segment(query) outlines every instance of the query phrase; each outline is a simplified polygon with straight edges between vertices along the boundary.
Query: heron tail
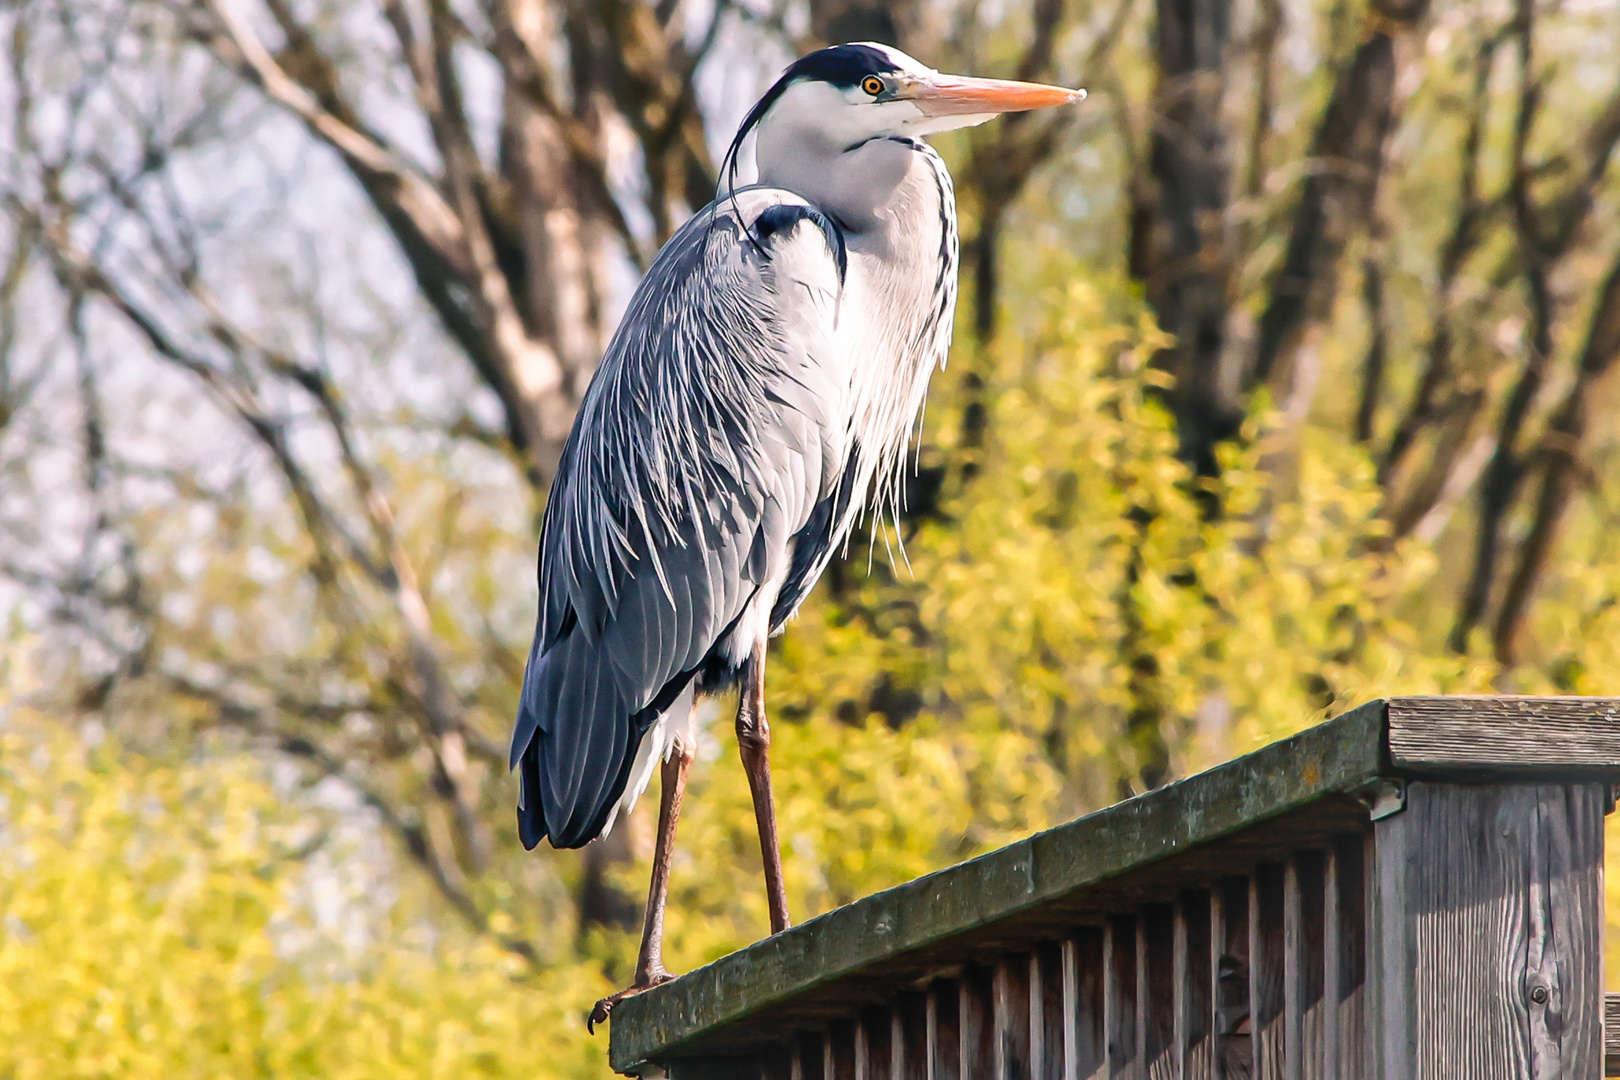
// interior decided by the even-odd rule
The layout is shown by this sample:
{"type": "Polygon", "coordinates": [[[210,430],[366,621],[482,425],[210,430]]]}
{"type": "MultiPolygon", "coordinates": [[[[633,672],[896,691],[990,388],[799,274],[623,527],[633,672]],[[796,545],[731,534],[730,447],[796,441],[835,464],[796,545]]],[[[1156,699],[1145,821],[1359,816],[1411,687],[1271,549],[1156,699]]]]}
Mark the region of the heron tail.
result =
{"type": "Polygon", "coordinates": [[[600,835],[625,785],[641,733],[618,686],[609,661],[576,632],[559,639],[544,655],[530,654],[510,754],[510,765],[520,770],[520,792],[518,806],[519,836],[527,850],[548,837],[556,848],[579,848],[600,835]]]}

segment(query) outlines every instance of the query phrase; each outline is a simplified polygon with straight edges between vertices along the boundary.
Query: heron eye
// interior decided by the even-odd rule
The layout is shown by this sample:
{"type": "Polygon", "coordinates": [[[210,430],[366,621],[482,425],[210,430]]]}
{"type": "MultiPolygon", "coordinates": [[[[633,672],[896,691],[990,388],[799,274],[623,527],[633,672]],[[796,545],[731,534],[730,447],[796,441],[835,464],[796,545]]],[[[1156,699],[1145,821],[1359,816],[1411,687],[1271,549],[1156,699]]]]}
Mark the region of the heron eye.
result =
{"type": "Polygon", "coordinates": [[[862,80],[861,87],[863,91],[874,97],[882,93],[885,89],[885,84],[882,79],[874,75],[869,75],[862,80]]]}

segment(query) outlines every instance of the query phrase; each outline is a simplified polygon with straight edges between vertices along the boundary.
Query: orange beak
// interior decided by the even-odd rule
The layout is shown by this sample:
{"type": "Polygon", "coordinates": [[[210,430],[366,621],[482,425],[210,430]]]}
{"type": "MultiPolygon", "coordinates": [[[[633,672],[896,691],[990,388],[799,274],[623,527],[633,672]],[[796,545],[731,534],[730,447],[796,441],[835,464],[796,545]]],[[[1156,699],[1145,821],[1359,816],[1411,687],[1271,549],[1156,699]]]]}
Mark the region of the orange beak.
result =
{"type": "Polygon", "coordinates": [[[927,116],[978,115],[1018,112],[1078,102],[1086,97],[1086,90],[1014,81],[943,75],[935,75],[919,81],[899,96],[912,101],[927,116]]]}

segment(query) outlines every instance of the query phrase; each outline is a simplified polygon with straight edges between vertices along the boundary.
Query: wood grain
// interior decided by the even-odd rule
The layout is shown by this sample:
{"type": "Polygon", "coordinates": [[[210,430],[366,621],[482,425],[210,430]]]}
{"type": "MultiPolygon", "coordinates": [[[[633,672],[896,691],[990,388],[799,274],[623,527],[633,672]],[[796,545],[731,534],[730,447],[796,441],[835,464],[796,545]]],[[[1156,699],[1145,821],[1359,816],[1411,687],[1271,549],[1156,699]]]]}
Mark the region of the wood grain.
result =
{"type": "Polygon", "coordinates": [[[994,979],[991,970],[974,966],[965,971],[959,982],[960,989],[958,1019],[960,1080],[992,1080],[994,1065],[994,979]]]}
{"type": "Polygon", "coordinates": [[[994,1080],[1029,1080],[1031,1020],[1030,995],[1030,958],[1028,954],[1015,953],[1002,956],[994,968],[994,1080]]]}
{"type": "Polygon", "coordinates": [[[1285,997],[1284,872],[1281,864],[1267,863],[1257,866],[1250,880],[1249,923],[1249,971],[1250,1021],[1254,1052],[1254,1076],[1259,1080],[1283,1080],[1286,1050],[1285,997]]]}
{"type": "Polygon", "coordinates": [[[1141,1080],[1140,1061],[1136,1040],[1136,1011],[1135,1004],[1137,989],[1135,922],[1131,917],[1116,917],[1108,920],[1104,940],[1104,1019],[1106,1066],[1105,1074],[1108,1080],[1141,1080]]]}
{"type": "Polygon", "coordinates": [[[1284,1076],[1289,1080],[1320,1080],[1322,1073],[1323,1039],[1325,856],[1321,852],[1305,851],[1296,853],[1285,866],[1284,887],[1285,981],[1285,1037],[1286,1053],[1284,1076]]]}
{"type": "Polygon", "coordinates": [[[1206,890],[1190,890],[1182,893],[1176,902],[1174,955],[1176,1075],[1183,1080],[1214,1080],[1211,1032],[1213,1020],[1211,962],[1211,896],[1206,890]]]}
{"type": "Polygon", "coordinates": [[[1106,1076],[1107,1038],[1105,1023],[1105,956],[1104,931],[1083,928],[1065,946],[1065,1080],[1102,1080],[1106,1076]]]}
{"type": "Polygon", "coordinates": [[[959,984],[953,980],[942,979],[934,982],[928,992],[927,1028],[929,1080],[961,1080],[959,1017],[961,992],[959,984]]]}
{"type": "Polygon", "coordinates": [[[1328,850],[1325,871],[1323,945],[1324,961],[1323,1080],[1359,1080],[1366,1075],[1366,924],[1366,853],[1371,843],[1370,836],[1352,835],[1336,838],[1328,850]]]}
{"type": "Polygon", "coordinates": [[[1620,994],[1610,993],[1605,996],[1604,1004],[1605,1058],[1605,1077],[1620,1077],[1620,994]]]}
{"type": "Polygon", "coordinates": [[[1143,1075],[1149,1080],[1175,1080],[1174,1028],[1175,1014],[1174,925],[1173,906],[1164,904],[1150,904],[1142,908],[1137,921],[1137,958],[1138,986],[1137,1009],[1137,1044],[1140,1049],[1143,1075]]]}
{"type": "Polygon", "coordinates": [[[891,1075],[894,1080],[929,1080],[928,1047],[928,1002],[925,994],[907,992],[898,996],[892,1009],[891,1048],[891,1075]]]}
{"type": "Polygon", "coordinates": [[[610,1062],[632,1070],[656,1062],[678,1079],[708,1071],[755,1080],[989,1080],[993,1077],[1269,1080],[1442,1077],[1465,1067],[1471,1076],[1595,1076],[1603,1058],[1592,930],[1603,797],[1620,777],[1620,699],[1518,698],[1398,698],[1372,704],[1255,754],[831,912],[623,1003],[613,1018],[610,1062]],[[1363,795],[1374,785],[1405,785],[1406,803],[1370,825],[1363,795]],[[929,987],[917,1027],[907,1028],[904,995],[929,987]],[[886,1010],[877,1026],[855,1025],[866,1009],[886,1010]],[[1466,1054],[1499,1054],[1498,1073],[1466,1054]],[[784,1053],[806,1031],[815,1042],[784,1053]]]}
{"type": "Polygon", "coordinates": [[[1388,744],[1392,763],[1397,767],[1430,770],[1478,769],[1523,771],[1538,768],[1575,771],[1620,767],[1620,698],[1561,697],[1447,696],[1390,699],[1387,703],[1388,744]]]}
{"type": "Polygon", "coordinates": [[[855,1080],[891,1080],[891,1068],[892,1060],[891,1037],[893,1025],[892,1013],[888,1008],[874,1007],[862,1010],[859,1016],[856,1033],[855,1080]]]}
{"type": "Polygon", "coordinates": [[[1581,1078],[1596,1076],[1601,1066],[1601,899],[1603,784],[1505,784],[1476,786],[1415,782],[1408,786],[1406,810],[1376,823],[1377,885],[1374,892],[1374,988],[1378,1066],[1383,1080],[1468,1076],[1473,1080],[1581,1078]]]}
{"type": "Polygon", "coordinates": [[[1030,1069],[1033,1080],[1065,1080],[1064,995],[1064,942],[1042,942],[1031,954],[1030,981],[1031,1014],[1030,1029],[1031,1062],[1030,1069]]]}
{"type": "Polygon", "coordinates": [[[1250,1020],[1249,958],[1249,883],[1247,878],[1229,878],[1220,883],[1212,894],[1212,917],[1211,921],[1213,969],[1212,977],[1214,1050],[1219,1080],[1249,1080],[1253,1071],[1253,1044],[1250,1020]]]}
{"type": "Polygon", "coordinates": [[[850,984],[867,986],[897,962],[930,954],[957,954],[963,936],[997,934],[1010,919],[1041,918],[1049,906],[1070,904],[1091,888],[1121,882],[1150,866],[1189,856],[1248,829],[1327,802],[1337,805],[1385,769],[1384,706],[1374,703],[1206,772],[1094,813],[964,863],[873,895],[798,925],[621,1003],[610,1029],[610,1066],[623,1072],[653,1061],[666,1066],[678,1057],[739,1053],[758,1044],[766,1032],[804,1023],[808,1005],[819,1024],[847,1001],[850,984]]]}

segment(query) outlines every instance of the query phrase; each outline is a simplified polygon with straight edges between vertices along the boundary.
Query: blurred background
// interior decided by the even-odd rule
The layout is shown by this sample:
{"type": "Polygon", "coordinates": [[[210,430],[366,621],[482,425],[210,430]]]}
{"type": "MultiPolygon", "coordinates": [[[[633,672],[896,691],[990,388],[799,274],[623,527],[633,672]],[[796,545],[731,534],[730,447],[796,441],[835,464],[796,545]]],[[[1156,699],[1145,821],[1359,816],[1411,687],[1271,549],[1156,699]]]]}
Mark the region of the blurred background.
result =
{"type": "MultiPolygon", "coordinates": [[[[1443,692],[1620,693],[1620,184],[1620,4],[1599,0],[11,0],[0,17],[0,1074],[9,1077],[238,1075],[603,1077],[606,1039],[583,1032],[589,1002],[630,979],[657,802],[653,792],[609,840],[575,853],[519,849],[505,745],[534,617],[536,523],[572,413],[637,278],[666,236],[714,193],[716,164],[745,110],[793,56],[830,41],[886,40],[942,70],[1088,86],[1088,102],[941,138],[963,214],[963,291],[950,366],[935,378],[904,515],[866,526],[774,649],[768,687],[791,909],[800,919],[1223,760],[1380,695],[1443,692]]],[[[675,862],[667,957],[683,971],[765,934],[757,845],[726,701],[710,705],[675,862]]]]}

